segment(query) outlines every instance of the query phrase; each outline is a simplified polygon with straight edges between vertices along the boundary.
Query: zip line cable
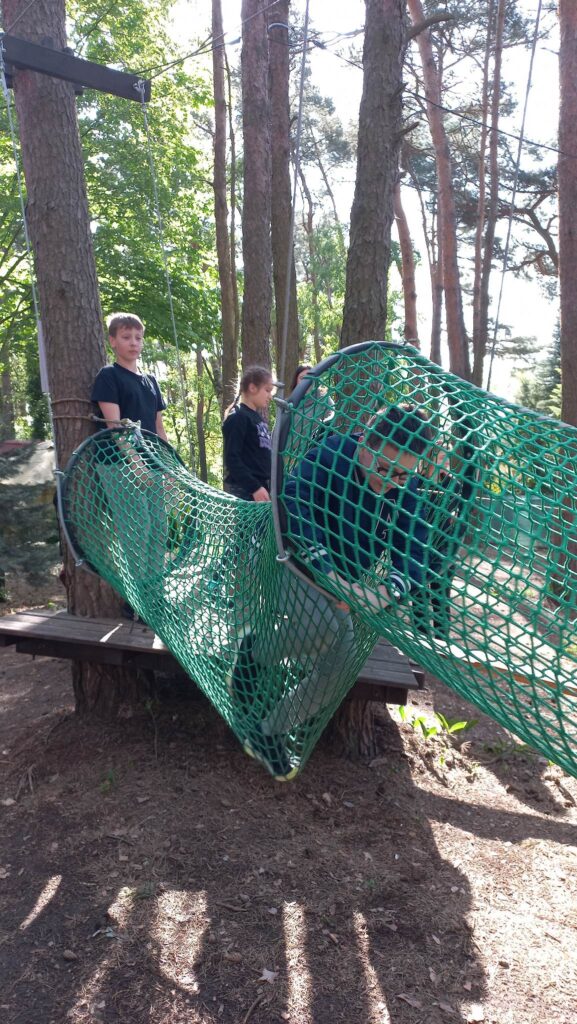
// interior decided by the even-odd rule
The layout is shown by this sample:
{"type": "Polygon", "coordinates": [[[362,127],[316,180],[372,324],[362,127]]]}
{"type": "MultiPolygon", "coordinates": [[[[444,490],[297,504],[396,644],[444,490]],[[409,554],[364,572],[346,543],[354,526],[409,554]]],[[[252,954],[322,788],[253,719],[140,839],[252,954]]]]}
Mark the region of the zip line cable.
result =
{"type": "Polygon", "coordinates": [[[280,381],[284,383],[286,367],[286,352],[288,335],[289,313],[292,272],[294,236],[296,209],[296,200],[300,159],[304,102],[304,91],[308,33],[310,0],[306,0],[303,43],[300,77],[297,127],[295,143],[294,172],[292,195],[292,204],[289,233],[287,244],[287,261],[285,295],[285,301],[280,352],[280,364],[278,371],[280,381]]]}
{"type": "Polygon", "coordinates": [[[542,0],[538,0],[534,34],[526,86],[523,112],[519,139],[510,209],[499,292],[494,322],[492,343],[489,361],[486,389],[490,391],[491,378],[496,346],[500,312],[504,288],[505,276],[507,272],[514,211],[524,138],[524,132],[531,88],[535,54],[542,9],[542,0]]]}
{"type": "Polygon", "coordinates": [[[7,34],[11,33],[12,30],[37,0],[30,0],[30,1],[17,16],[7,29],[2,30],[7,34]]]}
{"type": "MultiPolygon", "coordinates": [[[[177,66],[187,60],[207,53],[224,45],[227,35],[232,34],[232,30],[223,32],[221,35],[215,37],[211,36],[195,50],[190,53],[165,64],[151,66],[138,72],[142,76],[147,75],[153,70],[158,72],[150,77],[154,78],[158,77],[173,67],[177,66]]],[[[259,15],[264,14],[279,3],[279,0],[273,0],[267,6],[255,12],[245,19],[240,22],[235,28],[235,32],[241,30],[243,26],[259,15]]],[[[240,41],[240,36],[238,40],[233,40],[234,43],[240,41]]]]}
{"type": "Polygon", "coordinates": [[[141,98],[141,106],[146,137],[147,151],[157,225],[158,238],[163,264],[172,329],[175,347],[185,421],[191,467],[194,468],[195,462],[188,408],[184,373],[181,356],[178,332],[176,322],[170,273],[164,235],[163,221],[160,203],[157,179],[152,150],[151,137],[147,112],[147,107],[144,96],[144,81],[140,80],[135,86],[141,98]]]}
{"type": "MultiPolygon", "coordinates": [[[[443,104],[437,103],[431,100],[427,100],[430,105],[452,115],[459,120],[467,121],[477,126],[486,128],[488,131],[519,142],[521,136],[500,128],[496,128],[488,123],[443,104]]],[[[577,159],[577,154],[567,153],[554,146],[524,138],[524,144],[542,150],[570,159],[577,159]]],[[[349,59],[327,46],[323,50],[355,69],[362,71],[362,65],[349,59]]],[[[404,90],[404,94],[420,101],[424,99],[420,94],[409,90],[404,90]]]]}

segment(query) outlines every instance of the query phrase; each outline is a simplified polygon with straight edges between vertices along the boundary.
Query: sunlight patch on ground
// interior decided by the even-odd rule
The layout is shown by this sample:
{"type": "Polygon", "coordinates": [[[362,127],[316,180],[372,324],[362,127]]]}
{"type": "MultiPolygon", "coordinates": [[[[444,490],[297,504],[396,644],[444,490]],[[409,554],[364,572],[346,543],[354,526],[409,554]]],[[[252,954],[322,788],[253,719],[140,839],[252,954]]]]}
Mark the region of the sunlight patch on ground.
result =
{"type": "Polygon", "coordinates": [[[56,875],[51,877],[45,886],[37,900],[32,910],[25,919],[19,926],[21,931],[26,930],[29,926],[39,915],[53,898],[57,891],[62,881],[62,875],[56,875]]]}
{"type": "Polygon", "coordinates": [[[363,969],[366,985],[365,995],[369,1011],[368,1020],[380,1024],[390,1024],[391,1020],[387,1007],[387,1003],[376,971],[371,962],[367,922],[365,916],[358,911],[353,914],[354,929],[360,956],[359,958],[363,969]]]}
{"type": "Polygon", "coordinates": [[[159,967],[166,978],[191,994],[197,994],[200,990],[195,971],[195,965],[199,958],[205,933],[209,924],[206,893],[171,890],[158,897],[156,922],[151,929],[152,937],[158,942],[158,957],[159,967]]]}
{"type": "Polygon", "coordinates": [[[285,941],[285,951],[287,970],[287,991],[286,1010],[290,1019],[298,1019],[299,1024],[308,1024],[312,1021],[311,1012],[311,1001],[312,989],[311,978],[306,959],[306,941],[307,931],[304,910],[297,902],[285,903],[283,910],[283,922],[285,941]]]}

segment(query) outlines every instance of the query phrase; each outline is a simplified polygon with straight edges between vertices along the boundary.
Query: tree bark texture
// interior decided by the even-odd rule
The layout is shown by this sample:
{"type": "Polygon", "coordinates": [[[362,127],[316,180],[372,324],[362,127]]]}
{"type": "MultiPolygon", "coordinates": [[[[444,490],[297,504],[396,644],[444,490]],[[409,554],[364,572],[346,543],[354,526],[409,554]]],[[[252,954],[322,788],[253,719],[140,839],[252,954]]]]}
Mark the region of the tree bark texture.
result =
{"type": "Polygon", "coordinates": [[[572,0],[560,0],[558,8],[560,31],[560,49],[559,56],[560,90],[558,180],[559,192],[559,266],[562,388],[562,420],[573,425],[577,425],[577,290],[575,286],[575,276],[577,265],[577,166],[575,158],[577,151],[577,4],[572,0]]]}
{"type": "Polygon", "coordinates": [[[481,125],[478,160],[478,171],[479,177],[474,256],[473,285],[473,332],[472,337],[473,359],[472,380],[478,375],[479,358],[478,353],[481,331],[481,282],[483,262],[483,237],[485,225],[487,201],[487,171],[486,160],[489,122],[489,73],[491,50],[493,37],[492,32],[495,0],[489,0],[487,19],[488,28],[485,43],[480,115],[481,125]]]}
{"type": "MultiPolygon", "coordinates": [[[[439,233],[441,238],[443,278],[445,300],[447,335],[451,371],[466,380],[471,376],[467,341],[464,324],[460,278],[458,266],[457,221],[450,152],[442,110],[442,80],[434,58],[430,29],[419,33],[416,40],[420,52],[427,105],[427,114],[435,155],[438,185],[439,233]]],[[[421,0],[407,0],[407,5],[413,25],[421,24],[425,19],[421,0]]]]}
{"type": "Polygon", "coordinates": [[[330,724],[327,734],[327,740],[335,753],[353,760],[377,757],[387,749],[381,725],[383,717],[382,706],[374,702],[363,700],[347,700],[338,709],[330,724]]]}
{"type": "Polygon", "coordinates": [[[244,150],[244,191],[242,220],[244,277],[244,289],[242,315],[242,367],[254,364],[270,366],[270,340],[272,293],[271,274],[272,257],[270,228],[271,222],[271,175],[270,108],[268,69],[269,63],[266,6],[265,0],[243,0],[242,7],[243,36],[241,66],[244,150]]]}
{"type": "Polygon", "coordinates": [[[400,182],[397,181],[394,194],[394,212],[401,254],[402,280],[405,319],[403,332],[405,340],[420,348],[417,319],[417,300],[414,253],[409,227],[402,203],[400,182]]]}
{"type": "Polygon", "coordinates": [[[205,409],[204,372],[204,367],[201,347],[196,350],[197,391],[196,424],[199,476],[202,481],[208,482],[208,472],[204,421],[205,409]]]}
{"type": "MultiPolygon", "coordinates": [[[[222,343],[222,412],[233,402],[236,392],[238,361],[235,299],[234,295],[233,278],[234,269],[231,256],[231,244],[228,221],[227,184],[227,105],[225,95],[225,82],[226,60],[224,44],[213,47],[213,88],[215,115],[214,140],[213,146],[214,162],[213,185],[214,189],[216,242],[221,301],[222,343]]],[[[212,0],[212,35],[215,40],[222,41],[223,27],[221,0],[212,0]]]]}
{"type": "Polygon", "coordinates": [[[280,0],[277,4],[268,11],[269,28],[269,73],[271,108],[271,151],[272,169],[271,231],[276,331],[276,366],[278,375],[285,381],[290,381],[299,363],[299,335],[294,244],[291,239],[292,211],[292,193],[290,167],[291,134],[289,98],[289,36],[288,32],[289,0],[280,0]],[[286,310],[287,274],[290,274],[290,282],[287,337],[283,352],[283,339],[286,310]]]}
{"type": "Polygon", "coordinates": [[[9,352],[10,334],[8,330],[0,343],[0,440],[12,439],[15,433],[14,412],[9,352]]]}
{"type": "MultiPolygon", "coordinates": [[[[93,429],[88,419],[90,391],[95,375],[106,362],[102,320],[94,259],[73,84],[24,70],[14,72],[14,96],[19,122],[22,157],[27,193],[27,221],[33,248],[51,397],[53,405],[56,450],[59,465],[64,467],[73,451],[93,429]]],[[[46,45],[47,38],[57,50],[66,46],[64,0],[38,0],[31,6],[23,0],[3,0],[3,21],[8,26],[17,21],[17,33],[21,38],[46,45]]],[[[77,710],[109,715],[115,714],[120,698],[119,680],[125,680],[122,672],[101,666],[73,662],[73,679],[77,710]]],[[[66,548],[64,558],[69,610],[81,616],[117,614],[121,601],[103,581],[75,567],[73,558],[66,548]]]]}
{"type": "Polygon", "coordinates": [[[345,298],[341,339],[343,345],[384,337],[387,319],[387,289],[394,190],[397,181],[402,121],[402,66],[405,38],[405,6],[402,0],[365,0],[366,15],[363,56],[363,89],[359,114],[356,183],[351,215],[349,251],[347,260],[345,298]]]}

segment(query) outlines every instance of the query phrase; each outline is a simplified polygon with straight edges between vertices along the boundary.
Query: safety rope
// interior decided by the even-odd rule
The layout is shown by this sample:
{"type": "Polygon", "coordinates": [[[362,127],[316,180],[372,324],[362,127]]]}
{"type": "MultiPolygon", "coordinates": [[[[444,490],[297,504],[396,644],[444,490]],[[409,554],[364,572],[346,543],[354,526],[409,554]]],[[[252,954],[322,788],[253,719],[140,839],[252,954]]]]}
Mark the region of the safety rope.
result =
{"type": "Polygon", "coordinates": [[[157,226],[158,238],[163,264],[172,330],[175,348],[187,437],[191,467],[194,469],[195,459],[191,428],[188,410],[186,387],[175,314],[171,281],[165,242],[163,221],[159,195],[157,178],[152,150],[151,137],[145,95],[145,81],[141,79],[134,85],[140,97],[146,140],[148,161],[152,187],[157,226]]]}
{"type": "MultiPolygon", "coordinates": [[[[288,334],[290,295],[292,274],[294,234],[296,212],[295,207],[300,164],[303,111],[304,107],[304,90],[306,63],[309,20],[309,0],[306,1],[304,24],[302,57],[301,61],[297,126],[294,155],[294,173],[292,195],[292,204],[289,233],[287,244],[287,261],[285,291],[285,301],[280,350],[280,364],[278,368],[279,381],[284,383],[286,370],[286,353],[288,334]]],[[[284,385],[278,388],[282,397],[284,385]]]]}
{"type": "Polygon", "coordinates": [[[524,105],[515,166],[514,177],[503,262],[498,300],[494,322],[492,343],[488,371],[486,388],[490,390],[493,365],[496,347],[500,313],[504,287],[505,277],[508,267],[509,253],[515,204],[517,192],[521,158],[522,151],[525,139],[525,126],[528,108],[529,97],[531,89],[534,62],[542,9],[542,0],[538,0],[538,4],[525,95],[524,105]]]}

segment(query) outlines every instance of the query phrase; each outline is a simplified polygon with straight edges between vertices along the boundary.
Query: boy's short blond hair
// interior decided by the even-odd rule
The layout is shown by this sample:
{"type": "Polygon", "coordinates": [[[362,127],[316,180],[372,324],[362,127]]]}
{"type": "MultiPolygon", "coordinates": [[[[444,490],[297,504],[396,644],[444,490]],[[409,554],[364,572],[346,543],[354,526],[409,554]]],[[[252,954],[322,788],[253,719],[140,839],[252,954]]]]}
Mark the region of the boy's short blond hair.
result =
{"type": "Polygon", "coordinates": [[[144,324],[138,316],[134,314],[123,312],[118,312],[111,315],[107,321],[108,336],[115,337],[119,329],[123,327],[135,327],[139,328],[144,332],[144,324]]]}

